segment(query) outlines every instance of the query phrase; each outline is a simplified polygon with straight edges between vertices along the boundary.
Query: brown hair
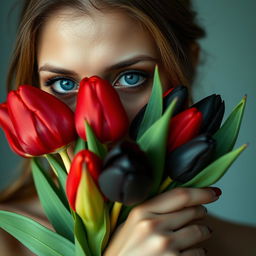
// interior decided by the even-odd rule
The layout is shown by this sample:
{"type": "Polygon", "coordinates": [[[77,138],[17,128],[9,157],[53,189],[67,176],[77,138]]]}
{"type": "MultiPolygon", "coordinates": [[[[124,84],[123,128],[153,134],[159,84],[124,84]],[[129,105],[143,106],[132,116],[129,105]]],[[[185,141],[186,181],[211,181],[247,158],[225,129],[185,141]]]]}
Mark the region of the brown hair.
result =
{"type": "Polygon", "coordinates": [[[189,87],[192,83],[195,75],[195,68],[193,54],[191,50],[193,46],[197,45],[197,40],[205,36],[205,31],[196,23],[196,12],[193,11],[191,1],[189,0],[88,0],[25,0],[18,32],[17,39],[7,79],[7,91],[15,89],[21,84],[30,84],[35,86],[39,86],[36,56],[36,47],[38,34],[42,26],[50,15],[57,10],[63,7],[70,7],[80,13],[90,14],[90,8],[95,8],[102,11],[107,10],[121,9],[127,12],[127,14],[138,20],[151,34],[155,38],[158,49],[162,59],[162,63],[165,71],[170,73],[170,80],[173,85],[183,84],[189,87]]]}

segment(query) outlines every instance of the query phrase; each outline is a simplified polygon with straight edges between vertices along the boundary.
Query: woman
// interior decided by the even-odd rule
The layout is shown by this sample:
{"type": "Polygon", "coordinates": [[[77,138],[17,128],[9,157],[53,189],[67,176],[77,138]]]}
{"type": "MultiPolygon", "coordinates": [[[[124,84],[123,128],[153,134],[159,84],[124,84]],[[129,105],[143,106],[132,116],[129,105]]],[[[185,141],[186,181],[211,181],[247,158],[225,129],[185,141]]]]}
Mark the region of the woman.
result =
{"type": "MultiPolygon", "coordinates": [[[[190,1],[180,0],[171,1],[139,0],[135,1],[123,0],[119,1],[109,0],[90,1],[84,0],[31,0],[26,2],[23,13],[12,65],[10,69],[8,86],[9,90],[15,88],[21,84],[32,84],[54,95],[74,109],[79,82],[83,77],[97,75],[110,81],[117,91],[131,121],[139,110],[148,100],[151,91],[153,70],[158,63],[164,90],[182,84],[190,88],[195,74],[195,70],[199,55],[198,39],[204,36],[204,31],[195,23],[195,14],[191,8],[190,1]]],[[[204,255],[208,249],[208,255],[255,255],[256,251],[253,240],[256,234],[256,230],[252,228],[239,226],[206,215],[206,208],[201,205],[213,202],[219,198],[221,191],[217,188],[191,189],[182,189],[178,188],[160,195],[133,209],[124,224],[120,226],[111,239],[104,255],[140,256],[177,255],[187,256],[204,255]]],[[[22,206],[15,204],[0,207],[32,216],[43,223],[46,223],[38,209],[40,209],[35,198],[22,206]]],[[[22,255],[20,249],[14,253],[8,249],[3,255],[22,255]]],[[[25,250],[23,255],[29,255],[25,250]]],[[[72,147],[70,153],[72,157],[72,147]]]]}

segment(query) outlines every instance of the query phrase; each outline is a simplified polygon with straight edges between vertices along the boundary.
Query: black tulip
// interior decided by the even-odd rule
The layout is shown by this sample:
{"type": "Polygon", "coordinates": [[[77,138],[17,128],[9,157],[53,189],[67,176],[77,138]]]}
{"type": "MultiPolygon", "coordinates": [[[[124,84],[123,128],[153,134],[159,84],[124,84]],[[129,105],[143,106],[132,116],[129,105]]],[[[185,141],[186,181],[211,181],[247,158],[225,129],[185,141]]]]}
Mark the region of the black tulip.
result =
{"type": "Polygon", "coordinates": [[[177,100],[173,114],[173,116],[177,114],[183,110],[186,104],[185,104],[188,99],[188,90],[186,86],[181,85],[176,87],[173,90],[163,98],[163,112],[165,112],[165,111],[173,100],[177,97],[177,100]]]}
{"type": "MultiPolygon", "coordinates": [[[[173,116],[183,110],[188,97],[188,92],[187,87],[186,87],[182,85],[175,87],[172,91],[163,98],[163,114],[167,108],[175,97],[177,97],[177,100],[173,115],[173,116]]],[[[138,130],[143,118],[147,105],[147,103],[137,114],[133,120],[130,126],[129,133],[131,138],[135,140],[136,140],[138,134],[138,130]]]]}
{"type": "Polygon", "coordinates": [[[216,141],[208,134],[203,134],[178,147],[173,151],[167,154],[165,170],[166,172],[172,179],[181,183],[184,183],[190,180],[198,174],[204,168],[212,161],[212,157],[214,152],[216,141]]]}
{"type": "Polygon", "coordinates": [[[112,201],[116,201],[121,202],[126,205],[133,205],[141,202],[146,199],[150,192],[152,188],[153,184],[152,173],[152,169],[145,154],[139,147],[135,142],[124,140],[117,144],[107,155],[104,161],[103,166],[103,171],[99,178],[99,185],[101,190],[107,198],[112,201]]]}
{"type": "Polygon", "coordinates": [[[207,133],[214,134],[219,128],[221,124],[224,115],[225,107],[224,101],[222,100],[220,95],[213,94],[201,100],[193,105],[192,107],[196,107],[202,114],[203,116],[203,120],[202,125],[200,131],[200,133],[207,133]]]}

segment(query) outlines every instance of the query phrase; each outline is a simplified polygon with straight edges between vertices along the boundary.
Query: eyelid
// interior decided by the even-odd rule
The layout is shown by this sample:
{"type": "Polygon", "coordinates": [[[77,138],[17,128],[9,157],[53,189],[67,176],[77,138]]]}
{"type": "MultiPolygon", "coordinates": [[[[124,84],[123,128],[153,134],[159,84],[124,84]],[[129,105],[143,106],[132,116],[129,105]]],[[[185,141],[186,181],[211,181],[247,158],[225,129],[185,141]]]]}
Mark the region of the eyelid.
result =
{"type": "Polygon", "coordinates": [[[68,95],[77,93],[79,89],[79,82],[78,82],[74,79],[70,77],[66,76],[53,76],[55,77],[48,78],[44,83],[44,85],[50,87],[50,88],[52,91],[54,93],[58,95],[64,96],[68,96],[68,95]],[[73,90],[65,92],[60,92],[54,89],[54,83],[61,80],[69,80],[75,83],[77,87],[75,90],[73,90]]]}
{"type": "Polygon", "coordinates": [[[65,79],[70,80],[78,84],[80,83],[75,79],[71,77],[65,76],[54,76],[52,77],[47,79],[45,83],[45,86],[51,86],[53,82],[63,79],[63,80],[65,79]]]}
{"type": "MultiPolygon", "coordinates": [[[[140,70],[135,70],[131,69],[133,70],[128,70],[121,72],[118,76],[112,83],[113,87],[114,85],[123,75],[131,73],[136,73],[141,75],[143,74],[145,78],[150,77],[150,76],[146,71],[140,70]]],[[[135,85],[134,87],[136,87],[135,85]]]]}

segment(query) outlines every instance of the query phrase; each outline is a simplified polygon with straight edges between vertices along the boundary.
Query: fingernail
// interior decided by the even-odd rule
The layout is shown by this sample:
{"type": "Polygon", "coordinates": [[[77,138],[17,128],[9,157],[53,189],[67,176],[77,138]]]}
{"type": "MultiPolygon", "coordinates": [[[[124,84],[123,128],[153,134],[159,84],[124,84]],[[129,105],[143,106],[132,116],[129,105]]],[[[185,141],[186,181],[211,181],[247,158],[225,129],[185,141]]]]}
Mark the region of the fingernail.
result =
{"type": "Polygon", "coordinates": [[[218,197],[222,194],[222,193],[221,189],[220,189],[216,187],[207,187],[207,189],[211,190],[217,198],[218,197]]]}
{"type": "Polygon", "coordinates": [[[216,187],[211,187],[211,188],[215,193],[215,194],[218,198],[222,193],[221,189],[220,189],[216,187]]]}

